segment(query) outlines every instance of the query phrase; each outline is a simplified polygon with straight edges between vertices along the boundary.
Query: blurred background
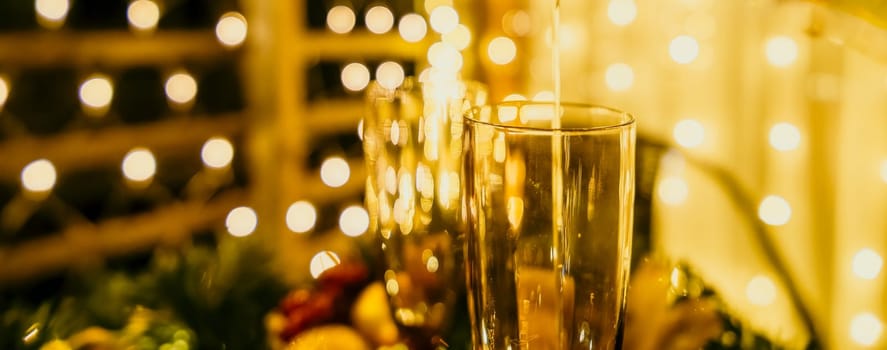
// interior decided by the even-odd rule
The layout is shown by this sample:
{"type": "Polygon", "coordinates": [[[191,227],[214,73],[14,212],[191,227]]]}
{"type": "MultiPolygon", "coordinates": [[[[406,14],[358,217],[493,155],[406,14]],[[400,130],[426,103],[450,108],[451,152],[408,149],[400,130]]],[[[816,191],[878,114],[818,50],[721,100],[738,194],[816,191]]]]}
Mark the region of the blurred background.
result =
{"type": "MultiPolygon", "coordinates": [[[[551,1],[521,0],[255,1],[239,0],[11,0],[0,2],[0,313],[0,348],[15,349],[103,344],[138,344],[144,348],[256,349],[274,345],[266,334],[282,327],[266,315],[293,290],[314,284],[323,271],[355,260],[367,267],[364,278],[372,281],[378,246],[366,233],[370,221],[363,204],[365,177],[360,135],[364,90],[372,79],[399,83],[434,66],[489,85],[491,101],[552,98],[551,1]]],[[[645,257],[666,262],[663,274],[672,294],[687,297],[687,279],[704,281],[706,291],[716,293],[731,325],[707,346],[715,348],[803,348],[812,342],[829,349],[884,348],[885,284],[882,268],[887,236],[887,0],[695,0],[562,0],[560,39],[564,100],[599,103],[629,111],[639,120],[638,207],[636,211],[636,269],[645,257]],[[758,334],[752,342],[742,332],[758,334]]]]}

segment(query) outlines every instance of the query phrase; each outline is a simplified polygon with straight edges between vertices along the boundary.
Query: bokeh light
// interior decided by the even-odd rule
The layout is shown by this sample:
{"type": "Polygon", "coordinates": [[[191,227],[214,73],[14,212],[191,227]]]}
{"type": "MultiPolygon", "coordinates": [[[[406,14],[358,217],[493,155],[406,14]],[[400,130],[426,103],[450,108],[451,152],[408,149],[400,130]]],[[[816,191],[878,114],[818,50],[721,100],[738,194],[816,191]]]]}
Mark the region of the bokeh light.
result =
{"type": "Polygon", "coordinates": [[[43,26],[49,28],[59,28],[64,21],[70,8],[69,0],[35,0],[35,11],[37,15],[38,22],[43,26]]]}
{"type": "Polygon", "coordinates": [[[427,25],[425,19],[420,15],[412,13],[403,16],[400,20],[398,26],[398,30],[401,37],[408,42],[418,42],[425,38],[427,31],[427,25]]]}
{"type": "Polygon", "coordinates": [[[777,67],[787,67],[794,63],[798,57],[798,46],[795,40],[786,36],[776,36],[767,40],[765,47],[765,54],[769,63],[777,67]]]}
{"type": "Polygon", "coordinates": [[[344,234],[351,237],[357,237],[365,233],[369,226],[369,216],[367,212],[363,207],[355,205],[348,207],[342,211],[339,220],[339,227],[344,234]]]}
{"type": "Polygon", "coordinates": [[[247,22],[244,16],[237,12],[228,12],[221,16],[216,26],[215,31],[218,40],[224,45],[228,47],[235,47],[241,45],[247,37],[247,22]]]}
{"type": "Polygon", "coordinates": [[[630,65],[623,63],[615,63],[608,66],[605,72],[605,81],[607,86],[610,90],[618,92],[625,91],[631,88],[634,82],[634,72],[630,65]]]}
{"type": "Polygon", "coordinates": [[[131,2],[127,9],[127,18],[130,26],[138,30],[151,30],[155,29],[159,21],[160,15],[160,8],[153,0],[136,0],[131,2]]]}
{"type": "Polygon", "coordinates": [[[469,29],[463,24],[459,24],[456,28],[448,33],[443,35],[442,38],[443,42],[448,44],[460,51],[464,50],[470,45],[471,39],[471,33],[469,29]]]}
{"type": "Polygon", "coordinates": [[[507,95],[503,100],[504,102],[513,101],[527,101],[527,98],[520,94],[515,93],[507,95]]]}
{"type": "Polygon", "coordinates": [[[403,83],[405,76],[404,68],[399,64],[390,60],[379,65],[376,70],[376,80],[381,86],[387,89],[395,89],[403,83]]]}
{"type": "Polygon", "coordinates": [[[189,73],[182,71],[173,74],[167,79],[164,87],[167,98],[172,102],[176,104],[187,104],[193,101],[197,94],[198,86],[196,81],[189,73]]]}
{"type": "Polygon", "coordinates": [[[230,141],[223,137],[213,137],[205,142],[201,150],[201,158],[203,162],[207,167],[219,169],[228,167],[232,162],[234,154],[234,148],[230,141]]]}
{"type": "Polygon", "coordinates": [[[775,149],[779,151],[789,151],[797,149],[799,147],[801,139],[801,134],[798,128],[792,124],[788,123],[779,123],[771,127],[769,135],[769,144],[775,149]]]}
{"type": "Polygon", "coordinates": [[[0,76],[0,108],[2,108],[5,104],[8,98],[9,93],[10,91],[10,87],[8,83],[6,78],[4,76],[0,76]]]}
{"type": "Polygon", "coordinates": [[[865,346],[871,346],[878,342],[883,331],[883,325],[880,319],[875,315],[869,312],[865,312],[855,315],[852,319],[850,325],[850,337],[857,344],[865,346]]]}
{"type": "Polygon", "coordinates": [[[688,64],[694,61],[698,57],[700,49],[698,41],[694,37],[686,35],[679,35],[670,42],[669,51],[670,56],[676,63],[683,64],[688,64]]]}
{"type": "Polygon", "coordinates": [[[375,6],[366,11],[365,17],[365,22],[368,30],[373,33],[378,34],[384,34],[391,30],[394,24],[394,16],[390,9],[384,6],[375,6]]]}
{"type": "Polygon", "coordinates": [[[296,233],[305,233],[311,230],[315,227],[317,219],[317,211],[314,205],[307,201],[297,201],[289,206],[286,213],[286,226],[292,231],[296,233]]]}
{"type": "Polygon", "coordinates": [[[491,40],[488,46],[488,54],[491,61],[496,64],[503,65],[510,63],[515,59],[517,51],[516,43],[509,38],[501,36],[491,40]]]}
{"type": "Polygon", "coordinates": [[[99,75],[93,75],[85,80],[81,85],[79,91],[79,96],[82,103],[90,108],[102,109],[106,108],[112,102],[114,91],[110,79],[105,76],[99,75]]]}
{"type": "Polygon", "coordinates": [[[537,102],[554,102],[555,96],[553,92],[548,90],[544,90],[538,92],[533,96],[531,100],[537,102]]]}
{"type": "Polygon", "coordinates": [[[431,45],[427,53],[428,60],[432,67],[436,68],[438,72],[457,72],[462,68],[463,62],[463,58],[460,52],[456,48],[449,44],[444,42],[438,42],[431,45]]]}
{"type": "Polygon", "coordinates": [[[442,34],[446,34],[456,29],[459,23],[459,16],[456,10],[452,6],[444,5],[443,6],[439,6],[433,9],[430,14],[430,27],[436,32],[442,34]]]}
{"type": "Polygon", "coordinates": [[[326,250],[316,253],[312,258],[310,262],[309,269],[311,274],[314,279],[318,278],[321,274],[327,270],[336,266],[341,263],[339,256],[334,252],[326,250]]]}
{"type": "Polygon", "coordinates": [[[152,152],[145,148],[134,148],[127,153],[123,159],[121,168],[124,176],[131,181],[142,182],[152,179],[156,172],[156,160],[152,152]]]}
{"type": "Polygon", "coordinates": [[[682,178],[674,176],[670,176],[663,178],[659,184],[657,192],[661,201],[666,204],[671,205],[679,205],[685,202],[689,194],[689,190],[687,182],[682,178]]]}
{"type": "Polygon", "coordinates": [[[332,7],[327,14],[326,21],[328,28],[335,33],[342,34],[349,33],[354,27],[356,23],[356,16],[354,12],[350,7],[342,5],[332,7]]]}
{"type": "Polygon", "coordinates": [[[776,298],[777,293],[776,286],[770,278],[762,275],[759,275],[752,278],[748,283],[746,287],[746,296],[753,305],[762,306],[768,306],[773,304],[776,298]]]}
{"type": "Polygon", "coordinates": [[[225,223],[229,234],[236,237],[244,237],[250,235],[255,231],[258,221],[257,214],[252,208],[243,206],[232,209],[227,215],[225,223]]]}
{"type": "Polygon", "coordinates": [[[792,212],[790,205],[785,199],[779,196],[771,195],[764,198],[760,204],[758,210],[758,217],[765,223],[772,226],[781,226],[786,224],[790,220],[792,212]]]}
{"type": "Polygon", "coordinates": [[[876,278],[879,274],[883,265],[883,260],[880,254],[869,248],[863,248],[854,255],[852,262],[852,270],[855,275],[863,279],[871,280],[876,278]]]}
{"type": "Polygon", "coordinates": [[[612,23],[618,26],[625,26],[631,24],[635,19],[637,15],[637,6],[633,0],[611,0],[608,6],[607,13],[608,17],[612,23]]]}
{"type": "Polygon", "coordinates": [[[355,62],[347,65],[342,69],[341,76],[341,82],[346,89],[352,91],[360,91],[367,87],[370,80],[370,71],[365,65],[355,62]]]}
{"type": "Polygon", "coordinates": [[[323,162],[320,169],[320,174],[322,182],[328,186],[334,188],[343,186],[350,179],[350,168],[346,160],[340,157],[330,157],[323,162]]]}
{"type": "Polygon", "coordinates": [[[503,30],[508,34],[520,37],[526,36],[531,32],[532,26],[532,21],[530,16],[525,10],[512,10],[504,15],[502,21],[503,30]]]}
{"type": "Polygon", "coordinates": [[[880,176],[883,182],[887,183],[887,160],[883,160],[881,163],[880,170],[880,176]]]}
{"type": "Polygon", "coordinates": [[[692,119],[687,119],[677,122],[673,130],[673,137],[678,144],[686,148],[696,148],[703,144],[705,137],[705,130],[703,126],[699,121],[692,119]]]}
{"type": "Polygon", "coordinates": [[[23,188],[29,192],[42,193],[50,191],[55,185],[57,178],[56,170],[53,164],[49,161],[45,159],[38,159],[26,165],[21,172],[21,180],[23,188]]]}

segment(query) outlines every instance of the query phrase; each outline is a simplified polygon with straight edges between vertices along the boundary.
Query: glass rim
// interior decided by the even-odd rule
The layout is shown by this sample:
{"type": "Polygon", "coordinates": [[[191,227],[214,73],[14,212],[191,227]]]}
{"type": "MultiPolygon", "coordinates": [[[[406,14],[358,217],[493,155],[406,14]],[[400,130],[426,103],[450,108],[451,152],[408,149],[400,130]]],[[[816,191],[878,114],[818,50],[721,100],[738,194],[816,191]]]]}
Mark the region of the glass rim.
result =
{"type": "MultiPolygon", "coordinates": [[[[415,89],[421,89],[423,85],[427,84],[432,86],[437,83],[433,81],[425,80],[420,80],[420,76],[411,75],[404,77],[403,81],[396,88],[390,89],[384,86],[376,79],[370,80],[364,90],[366,95],[373,95],[378,92],[389,93],[395,93],[399,91],[412,91],[415,89]]],[[[457,79],[452,81],[452,83],[460,84],[469,90],[479,91],[488,89],[487,85],[480,81],[474,80],[457,79]]]]}
{"type": "Polygon", "coordinates": [[[510,125],[499,122],[493,122],[480,120],[475,117],[483,108],[498,108],[502,106],[513,106],[518,108],[535,105],[544,106],[554,106],[554,101],[506,101],[482,106],[475,106],[463,114],[463,119],[469,123],[485,125],[497,128],[530,132],[548,134],[558,131],[565,134],[573,134],[616,130],[636,125],[636,118],[630,113],[614,108],[592,103],[566,102],[561,102],[561,107],[588,109],[599,109],[615,115],[623,116],[624,118],[618,122],[588,127],[559,127],[561,128],[532,126],[510,125]]]}

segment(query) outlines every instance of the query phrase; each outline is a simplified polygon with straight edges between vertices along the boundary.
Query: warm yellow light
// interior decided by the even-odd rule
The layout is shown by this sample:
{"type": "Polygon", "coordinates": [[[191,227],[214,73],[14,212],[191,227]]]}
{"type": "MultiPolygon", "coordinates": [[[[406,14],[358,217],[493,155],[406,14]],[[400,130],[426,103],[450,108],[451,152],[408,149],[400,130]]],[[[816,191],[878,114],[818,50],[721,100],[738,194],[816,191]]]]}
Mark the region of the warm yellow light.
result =
{"type": "Polygon", "coordinates": [[[152,152],[145,148],[134,148],[126,154],[122,162],[121,168],[124,176],[131,181],[140,182],[150,181],[156,173],[156,161],[152,152]]]}
{"type": "Polygon", "coordinates": [[[779,67],[786,67],[794,63],[798,57],[798,45],[792,38],[785,36],[775,36],[766,41],[765,48],[765,52],[768,62],[774,66],[779,67]]]}
{"type": "Polygon", "coordinates": [[[504,102],[513,101],[527,101],[526,97],[520,94],[510,94],[506,96],[503,100],[504,102]]]}
{"type": "Polygon", "coordinates": [[[331,8],[327,14],[326,20],[328,28],[335,33],[341,34],[345,34],[349,32],[354,28],[356,21],[356,16],[353,10],[349,6],[338,5],[331,8]]]}
{"type": "Polygon", "coordinates": [[[765,223],[772,226],[781,226],[786,224],[790,220],[792,212],[790,205],[784,198],[774,195],[770,195],[763,199],[758,208],[758,217],[765,223]]]}
{"type": "Polygon", "coordinates": [[[689,192],[688,185],[683,178],[673,176],[669,176],[662,179],[659,185],[657,192],[661,201],[666,204],[675,206],[684,203],[688,197],[689,192]]]}
{"type": "Polygon", "coordinates": [[[612,23],[618,26],[625,26],[632,23],[635,19],[637,14],[637,7],[633,0],[611,0],[608,6],[608,17],[612,23]]]}
{"type": "Polygon", "coordinates": [[[153,0],[136,0],[131,2],[127,10],[127,16],[130,26],[138,30],[151,30],[157,27],[160,16],[160,8],[153,0]]]}
{"type": "Polygon", "coordinates": [[[390,9],[384,6],[374,6],[367,11],[365,15],[365,22],[368,30],[373,33],[378,34],[384,34],[391,30],[394,24],[394,16],[390,9]]]}
{"type": "MultiPolygon", "coordinates": [[[[449,44],[444,42],[439,42],[432,44],[428,51],[427,56],[429,63],[440,72],[457,72],[462,68],[463,62],[463,58],[460,52],[456,48],[449,44]]],[[[433,77],[431,81],[437,81],[433,77]]]]}
{"type": "Polygon", "coordinates": [[[206,141],[203,146],[201,152],[201,157],[203,162],[207,167],[219,169],[228,167],[232,162],[234,154],[234,149],[230,141],[222,137],[213,137],[206,141]]]}
{"type": "Polygon", "coordinates": [[[310,231],[315,227],[317,218],[317,212],[315,207],[309,201],[297,201],[289,206],[286,213],[286,226],[292,231],[296,233],[304,233],[310,231]]]}
{"type": "Polygon", "coordinates": [[[455,30],[459,23],[459,16],[456,10],[452,6],[442,5],[444,6],[439,6],[433,9],[430,15],[430,26],[436,33],[445,34],[455,30]]]}
{"type": "Polygon", "coordinates": [[[852,263],[852,270],[855,275],[863,279],[871,280],[876,278],[882,269],[883,264],[883,260],[880,254],[869,248],[866,248],[859,251],[854,255],[852,263]]]}
{"type": "Polygon", "coordinates": [[[361,141],[363,141],[364,118],[361,118],[358,123],[357,132],[358,136],[361,141]]]}
{"type": "Polygon", "coordinates": [[[362,206],[350,206],[342,211],[339,220],[339,227],[344,234],[351,237],[357,237],[365,233],[369,226],[369,217],[367,212],[362,206]]]}
{"type": "Polygon", "coordinates": [[[883,182],[887,183],[887,160],[883,160],[885,161],[882,161],[880,169],[880,175],[883,182]]]}
{"type": "Polygon", "coordinates": [[[112,84],[108,77],[100,75],[93,75],[82,83],[79,90],[79,96],[82,103],[89,107],[97,109],[104,109],[110,104],[114,93],[112,84]]]}
{"type": "Polygon", "coordinates": [[[514,10],[507,13],[503,16],[502,22],[503,29],[506,33],[521,37],[528,35],[530,33],[532,21],[528,13],[522,10],[514,10]]]}
{"type": "Polygon", "coordinates": [[[5,77],[1,76],[0,77],[0,108],[2,108],[5,104],[7,100],[9,93],[10,88],[8,83],[5,77]]]}
{"type": "Polygon", "coordinates": [[[777,289],[775,285],[771,279],[762,275],[757,275],[749,281],[746,287],[746,296],[753,305],[764,306],[768,306],[773,304],[776,298],[777,289]]]}
{"type": "Polygon", "coordinates": [[[367,86],[370,80],[370,71],[364,64],[354,62],[347,65],[342,69],[341,76],[341,82],[345,88],[351,91],[361,91],[367,86]]]}
{"type": "Polygon", "coordinates": [[[322,182],[328,186],[333,187],[341,187],[349,180],[350,174],[350,167],[345,159],[338,157],[331,157],[324,161],[321,166],[320,173],[322,182]]]}
{"type": "Polygon", "coordinates": [[[56,170],[53,164],[49,161],[45,159],[38,159],[26,165],[21,172],[21,180],[23,188],[29,192],[42,193],[50,191],[54,186],[56,182],[57,176],[56,170]]]}
{"type": "Polygon", "coordinates": [[[424,2],[424,6],[425,12],[430,14],[435,9],[438,7],[443,6],[448,6],[453,7],[454,5],[453,0],[425,0],[424,2]]]}
{"type": "Polygon", "coordinates": [[[314,256],[311,260],[309,269],[311,274],[313,278],[317,278],[325,271],[338,265],[341,261],[339,257],[335,252],[329,251],[321,251],[314,255],[314,256]]]}
{"type": "Polygon", "coordinates": [[[35,10],[38,17],[38,22],[45,27],[52,28],[57,28],[63,23],[68,13],[70,6],[69,0],[35,0],[35,10]]]}
{"type": "Polygon", "coordinates": [[[398,29],[400,35],[406,42],[419,42],[427,35],[427,27],[425,19],[421,15],[415,14],[407,14],[402,17],[399,22],[398,29]]]}
{"type": "Polygon", "coordinates": [[[553,102],[555,98],[554,94],[552,91],[544,90],[537,93],[532,97],[532,101],[539,102],[553,102]]]}
{"type": "Polygon", "coordinates": [[[619,92],[628,90],[632,87],[634,80],[634,73],[632,67],[624,63],[615,63],[607,67],[605,74],[606,85],[610,90],[619,92]]]}
{"type": "Polygon", "coordinates": [[[488,54],[492,62],[499,65],[504,65],[510,63],[515,59],[517,51],[516,44],[509,38],[500,36],[491,40],[488,46],[488,54]]]}
{"type": "Polygon", "coordinates": [[[250,235],[255,231],[257,224],[257,215],[253,208],[242,206],[233,209],[229,212],[226,218],[226,227],[230,235],[237,237],[244,237],[250,235]]]}
{"type": "Polygon", "coordinates": [[[850,337],[857,344],[865,346],[872,346],[878,342],[883,331],[883,326],[881,320],[875,315],[868,312],[864,312],[853,317],[850,324],[850,337]]]}
{"type": "Polygon", "coordinates": [[[376,79],[381,86],[388,89],[395,89],[403,83],[405,76],[404,68],[399,64],[390,60],[379,65],[376,70],[376,79]]]}
{"type": "Polygon", "coordinates": [[[698,42],[694,37],[686,35],[681,35],[674,38],[669,45],[669,54],[674,61],[680,64],[688,64],[694,61],[698,57],[700,48],[698,42]]]}
{"type": "Polygon", "coordinates": [[[442,35],[442,40],[456,49],[462,51],[466,49],[470,44],[471,40],[471,32],[465,25],[459,24],[455,29],[446,34],[442,35]]]}
{"type": "Polygon", "coordinates": [[[705,130],[703,126],[699,121],[692,119],[686,119],[678,122],[673,129],[673,136],[678,144],[686,148],[696,148],[703,144],[705,137],[705,130]]]}
{"type": "Polygon", "coordinates": [[[198,86],[196,80],[191,75],[186,72],[179,72],[171,75],[167,80],[164,87],[167,98],[172,102],[176,104],[187,104],[193,101],[197,94],[198,86]]]}
{"type": "Polygon", "coordinates": [[[217,38],[223,45],[230,47],[235,47],[241,45],[247,37],[247,22],[243,15],[237,12],[228,12],[221,16],[216,26],[215,30],[217,38]]]}
{"type": "Polygon", "coordinates": [[[801,133],[797,127],[789,123],[777,123],[771,129],[769,135],[769,141],[771,146],[778,151],[789,151],[797,149],[799,147],[801,139],[801,133]]]}

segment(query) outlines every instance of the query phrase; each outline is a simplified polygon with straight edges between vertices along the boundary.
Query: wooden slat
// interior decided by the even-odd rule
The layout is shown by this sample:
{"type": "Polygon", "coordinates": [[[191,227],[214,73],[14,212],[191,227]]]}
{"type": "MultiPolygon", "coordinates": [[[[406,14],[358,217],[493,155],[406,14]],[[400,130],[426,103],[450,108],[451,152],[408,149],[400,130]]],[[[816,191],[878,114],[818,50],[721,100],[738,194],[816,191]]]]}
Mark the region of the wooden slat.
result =
{"type": "Polygon", "coordinates": [[[161,31],[149,36],[141,36],[125,31],[109,31],[76,33],[66,32],[25,32],[0,34],[0,64],[15,66],[39,66],[60,65],[87,66],[99,64],[103,66],[128,66],[144,64],[177,64],[189,60],[204,60],[233,52],[218,43],[212,31],[202,30],[200,31],[161,31]]]}
{"type": "Polygon", "coordinates": [[[346,100],[331,100],[315,103],[309,106],[305,118],[307,124],[312,134],[324,134],[345,132],[352,131],[357,134],[358,124],[364,113],[364,105],[362,100],[346,100]]]}
{"type": "Polygon", "coordinates": [[[217,135],[232,136],[241,132],[245,122],[240,115],[227,115],[210,118],[175,119],[144,125],[110,127],[99,130],[86,130],[74,131],[47,137],[37,137],[33,136],[10,139],[0,143],[0,180],[9,180],[17,178],[22,168],[35,159],[45,158],[51,161],[59,172],[88,168],[113,162],[119,162],[128,151],[135,147],[147,147],[156,153],[171,152],[180,152],[184,150],[196,149],[209,138],[217,135]]]}
{"type": "Polygon", "coordinates": [[[367,32],[359,32],[343,35],[326,32],[310,32],[292,44],[298,48],[299,58],[303,60],[326,59],[353,60],[357,58],[372,59],[415,59],[424,57],[426,53],[425,49],[427,45],[423,42],[415,43],[407,43],[394,31],[387,34],[380,35],[367,32]]]}

